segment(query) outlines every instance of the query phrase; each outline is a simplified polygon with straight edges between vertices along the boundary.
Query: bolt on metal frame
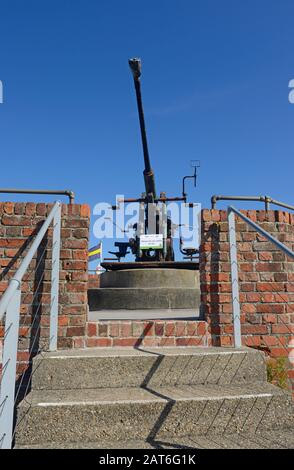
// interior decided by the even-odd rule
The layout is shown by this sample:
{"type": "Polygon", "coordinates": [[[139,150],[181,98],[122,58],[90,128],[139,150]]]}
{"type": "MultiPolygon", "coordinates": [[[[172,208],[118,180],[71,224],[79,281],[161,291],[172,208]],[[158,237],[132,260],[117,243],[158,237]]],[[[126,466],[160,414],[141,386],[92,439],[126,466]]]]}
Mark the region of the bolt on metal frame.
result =
{"type": "Polygon", "coordinates": [[[231,269],[232,298],[233,314],[234,338],[235,347],[242,347],[241,332],[240,310],[239,289],[238,266],[235,222],[235,215],[239,217],[277,247],[278,249],[282,251],[288,256],[294,259],[294,252],[285,245],[271,235],[266,231],[235,208],[233,206],[229,206],[227,210],[228,212],[229,236],[230,259],[231,269]]]}
{"type": "Polygon", "coordinates": [[[49,351],[53,351],[57,349],[59,279],[60,242],[61,220],[61,206],[60,202],[56,202],[37,235],[29,250],[0,300],[0,322],[5,315],[5,331],[3,343],[2,366],[2,375],[0,385],[0,449],[10,449],[12,445],[14,412],[15,396],[15,386],[18,342],[19,334],[19,323],[21,300],[21,285],[22,279],[39,247],[51,223],[53,222],[52,259],[51,282],[50,325],[49,351]]]}

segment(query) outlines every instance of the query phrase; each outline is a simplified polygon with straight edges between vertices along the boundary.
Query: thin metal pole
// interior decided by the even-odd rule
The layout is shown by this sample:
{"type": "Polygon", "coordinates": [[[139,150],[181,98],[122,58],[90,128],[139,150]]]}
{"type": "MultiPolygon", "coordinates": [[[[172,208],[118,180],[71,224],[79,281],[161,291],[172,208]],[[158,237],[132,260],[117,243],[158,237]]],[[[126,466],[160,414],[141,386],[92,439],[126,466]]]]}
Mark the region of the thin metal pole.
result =
{"type": "Polygon", "coordinates": [[[251,201],[264,202],[265,204],[265,210],[268,211],[270,207],[270,204],[272,204],[283,207],[287,209],[294,210],[294,206],[289,204],[284,203],[273,199],[269,196],[231,196],[217,195],[213,195],[211,198],[211,208],[215,210],[217,201],[225,200],[246,201],[251,201]]]}
{"type": "Polygon", "coordinates": [[[294,210],[294,206],[292,205],[287,204],[273,199],[270,199],[270,203],[276,205],[283,207],[287,209],[294,210]]]}
{"type": "Polygon", "coordinates": [[[53,351],[57,350],[58,324],[58,316],[59,294],[59,275],[60,253],[60,243],[61,221],[61,206],[59,205],[58,209],[55,214],[53,221],[52,258],[51,285],[51,296],[50,319],[50,333],[49,350],[53,351]]]}
{"type": "Polygon", "coordinates": [[[229,234],[230,256],[231,273],[232,295],[233,317],[234,335],[234,339],[235,347],[242,347],[241,334],[240,309],[239,290],[238,268],[237,253],[236,239],[235,222],[235,216],[233,211],[228,211],[229,234]]]}
{"type": "Polygon", "coordinates": [[[69,199],[69,204],[73,204],[74,203],[75,195],[73,191],[69,190],[38,190],[26,189],[6,188],[0,188],[0,193],[13,194],[26,194],[47,195],[63,195],[68,197],[69,199]]]}
{"type": "Polygon", "coordinates": [[[5,331],[2,366],[2,377],[0,395],[0,449],[11,449],[12,445],[14,414],[15,384],[19,329],[20,304],[21,300],[21,293],[20,289],[17,289],[14,294],[7,307],[5,321],[5,331]]]}

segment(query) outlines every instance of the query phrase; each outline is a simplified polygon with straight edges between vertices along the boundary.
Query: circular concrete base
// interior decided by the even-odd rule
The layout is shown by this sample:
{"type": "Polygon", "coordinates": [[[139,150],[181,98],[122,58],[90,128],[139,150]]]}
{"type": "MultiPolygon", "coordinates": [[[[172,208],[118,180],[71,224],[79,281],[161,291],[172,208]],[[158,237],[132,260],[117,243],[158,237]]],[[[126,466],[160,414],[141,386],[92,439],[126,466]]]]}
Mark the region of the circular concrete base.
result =
{"type": "Polygon", "coordinates": [[[103,288],[178,288],[195,288],[199,286],[199,271],[180,269],[137,269],[139,270],[129,269],[131,270],[111,271],[101,274],[100,279],[100,287],[103,288]]]}
{"type": "Polygon", "coordinates": [[[199,290],[195,288],[176,288],[172,287],[148,288],[127,288],[107,288],[91,289],[88,291],[89,311],[102,310],[119,310],[124,309],[128,310],[155,309],[199,309],[199,290]]]}

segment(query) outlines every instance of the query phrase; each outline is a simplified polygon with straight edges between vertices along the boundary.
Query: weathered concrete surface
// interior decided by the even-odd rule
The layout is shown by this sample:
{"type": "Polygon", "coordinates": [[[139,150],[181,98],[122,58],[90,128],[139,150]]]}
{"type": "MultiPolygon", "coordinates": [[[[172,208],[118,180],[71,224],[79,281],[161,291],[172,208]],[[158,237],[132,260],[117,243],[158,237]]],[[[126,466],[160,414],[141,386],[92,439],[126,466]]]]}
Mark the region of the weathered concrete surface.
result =
{"type": "Polygon", "coordinates": [[[104,272],[100,277],[100,287],[105,288],[142,288],[146,287],[153,288],[167,287],[176,288],[199,288],[199,271],[194,270],[176,269],[159,269],[145,269],[114,271],[104,272]]]}
{"type": "Polygon", "coordinates": [[[88,296],[89,310],[112,309],[128,309],[132,310],[137,309],[199,309],[200,303],[200,290],[197,288],[147,288],[111,288],[89,289],[88,296]]]}
{"type": "Polygon", "coordinates": [[[264,358],[262,353],[246,348],[178,348],[156,348],[140,350],[129,348],[103,348],[47,353],[34,360],[32,391],[19,405],[17,413],[16,448],[167,448],[172,447],[205,448],[293,448],[293,404],[290,394],[266,382],[264,358]]]}
{"type": "Polygon", "coordinates": [[[32,379],[33,390],[47,389],[48,390],[126,387],[155,386],[211,384],[240,384],[248,382],[266,381],[266,376],[263,353],[249,348],[234,349],[230,348],[176,347],[178,348],[101,348],[78,350],[68,350],[42,354],[42,358],[37,356],[34,360],[34,371],[32,379]]]}
{"type": "Polygon", "coordinates": [[[181,437],[164,439],[136,440],[105,441],[70,443],[60,443],[50,442],[33,445],[23,445],[18,448],[31,449],[154,449],[152,448],[161,449],[180,448],[191,449],[294,449],[294,433],[292,429],[285,429],[281,431],[279,430],[257,432],[253,434],[245,433],[219,435],[208,433],[204,436],[192,435],[181,437]]]}
{"type": "Polygon", "coordinates": [[[253,383],[240,386],[199,385],[195,386],[190,385],[163,387],[95,389],[84,390],[82,394],[80,390],[44,391],[35,390],[28,395],[19,408],[16,441],[18,446],[29,444],[32,445],[44,442],[78,442],[119,441],[123,437],[127,440],[165,439],[194,435],[203,436],[208,432],[218,435],[223,435],[243,432],[253,434],[258,431],[293,427],[292,403],[291,396],[270,384],[262,383],[253,383]]]}

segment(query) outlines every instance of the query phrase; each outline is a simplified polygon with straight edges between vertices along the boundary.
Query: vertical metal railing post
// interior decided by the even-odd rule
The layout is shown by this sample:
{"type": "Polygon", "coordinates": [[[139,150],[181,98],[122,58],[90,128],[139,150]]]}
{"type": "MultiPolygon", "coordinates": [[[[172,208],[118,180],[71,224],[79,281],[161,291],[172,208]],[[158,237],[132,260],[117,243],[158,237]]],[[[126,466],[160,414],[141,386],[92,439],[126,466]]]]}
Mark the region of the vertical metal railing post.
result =
{"type": "Polygon", "coordinates": [[[5,329],[2,364],[2,375],[0,397],[0,449],[11,449],[12,445],[12,441],[14,416],[15,384],[17,357],[19,330],[20,302],[21,302],[21,291],[19,287],[15,292],[8,305],[6,310],[5,323],[5,329]]]}
{"type": "Polygon", "coordinates": [[[50,317],[50,333],[49,350],[53,351],[57,350],[58,324],[58,316],[59,294],[59,275],[60,253],[60,244],[61,222],[61,205],[60,202],[54,217],[53,222],[52,252],[52,260],[51,283],[51,294],[50,317]]]}
{"type": "Polygon", "coordinates": [[[238,266],[237,253],[236,237],[235,222],[235,215],[233,211],[229,210],[228,211],[229,236],[230,256],[231,275],[232,295],[233,317],[234,339],[235,347],[242,347],[241,334],[240,307],[239,292],[238,266]]]}

